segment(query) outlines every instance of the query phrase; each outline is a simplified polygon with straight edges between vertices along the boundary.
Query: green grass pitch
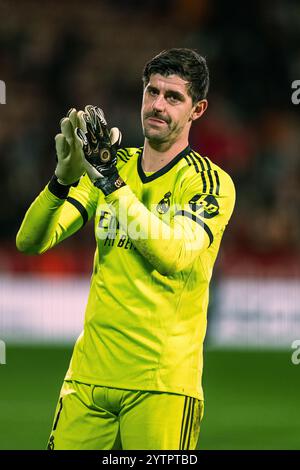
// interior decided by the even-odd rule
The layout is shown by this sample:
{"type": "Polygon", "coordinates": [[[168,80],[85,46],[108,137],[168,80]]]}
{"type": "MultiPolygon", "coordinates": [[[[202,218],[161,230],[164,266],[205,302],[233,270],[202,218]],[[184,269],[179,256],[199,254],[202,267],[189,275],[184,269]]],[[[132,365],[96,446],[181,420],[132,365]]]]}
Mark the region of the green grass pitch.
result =
{"type": "MultiPolygon", "coordinates": [[[[300,415],[299,410],[300,366],[293,365],[291,361],[291,351],[263,351],[207,350],[205,354],[204,382],[205,398],[205,414],[202,422],[199,449],[300,449],[300,415]]],[[[71,354],[71,347],[13,347],[8,345],[6,353],[6,365],[0,365],[0,449],[45,449],[60,388],[71,354]]]]}

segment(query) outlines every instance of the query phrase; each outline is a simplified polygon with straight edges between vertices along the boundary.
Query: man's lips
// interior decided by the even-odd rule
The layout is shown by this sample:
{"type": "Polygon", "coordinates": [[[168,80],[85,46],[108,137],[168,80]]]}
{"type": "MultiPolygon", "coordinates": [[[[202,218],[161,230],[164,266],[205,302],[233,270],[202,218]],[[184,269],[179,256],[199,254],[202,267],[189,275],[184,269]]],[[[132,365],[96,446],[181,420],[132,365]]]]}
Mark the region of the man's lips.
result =
{"type": "Polygon", "coordinates": [[[164,124],[167,122],[163,120],[158,118],[153,117],[149,117],[148,120],[148,121],[159,124],[164,124]]]}

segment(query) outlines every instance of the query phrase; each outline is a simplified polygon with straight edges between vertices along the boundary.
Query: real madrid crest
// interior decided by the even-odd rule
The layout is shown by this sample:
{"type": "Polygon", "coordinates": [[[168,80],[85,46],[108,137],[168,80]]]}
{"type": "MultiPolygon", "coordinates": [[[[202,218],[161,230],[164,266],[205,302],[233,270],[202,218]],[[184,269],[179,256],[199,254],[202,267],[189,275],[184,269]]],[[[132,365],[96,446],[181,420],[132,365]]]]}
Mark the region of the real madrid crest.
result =
{"type": "Polygon", "coordinates": [[[156,209],[159,214],[164,214],[169,210],[170,206],[170,201],[171,191],[167,192],[161,200],[157,205],[156,209]]]}

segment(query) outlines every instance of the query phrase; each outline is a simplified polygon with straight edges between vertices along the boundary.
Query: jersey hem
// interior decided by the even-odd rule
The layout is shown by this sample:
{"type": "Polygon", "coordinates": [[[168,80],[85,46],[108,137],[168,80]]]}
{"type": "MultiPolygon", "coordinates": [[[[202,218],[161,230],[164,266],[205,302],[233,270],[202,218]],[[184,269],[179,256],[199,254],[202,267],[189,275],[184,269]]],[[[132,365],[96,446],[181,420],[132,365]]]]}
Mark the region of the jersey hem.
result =
{"type": "Polygon", "coordinates": [[[198,393],[190,390],[183,390],[179,388],[173,387],[165,387],[154,385],[145,386],[145,385],[128,386],[128,384],[119,383],[115,383],[112,381],[107,382],[105,381],[98,381],[91,377],[83,376],[68,372],[66,373],[64,380],[67,381],[74,381],[84,383],[89,385],[93,385],[107,387],[115,388],[124,390],[156,392],[162,392],[180,395],[187,396],[200,400],[204,401],[204,397],[203,392],[198,393]]]}

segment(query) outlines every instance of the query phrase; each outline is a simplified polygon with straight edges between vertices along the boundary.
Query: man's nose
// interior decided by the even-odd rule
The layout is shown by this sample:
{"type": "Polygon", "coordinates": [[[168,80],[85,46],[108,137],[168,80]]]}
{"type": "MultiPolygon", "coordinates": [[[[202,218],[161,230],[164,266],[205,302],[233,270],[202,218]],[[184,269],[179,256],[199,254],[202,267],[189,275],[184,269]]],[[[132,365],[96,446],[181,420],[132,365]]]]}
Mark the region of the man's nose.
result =
{"type": "Polygon", "coordinates": [[[158,95],[154,101],[153,102],[152,106],[153,110],[158,111],[160,112],[164,110],[164,97],[162,95],[158,95]]]}

